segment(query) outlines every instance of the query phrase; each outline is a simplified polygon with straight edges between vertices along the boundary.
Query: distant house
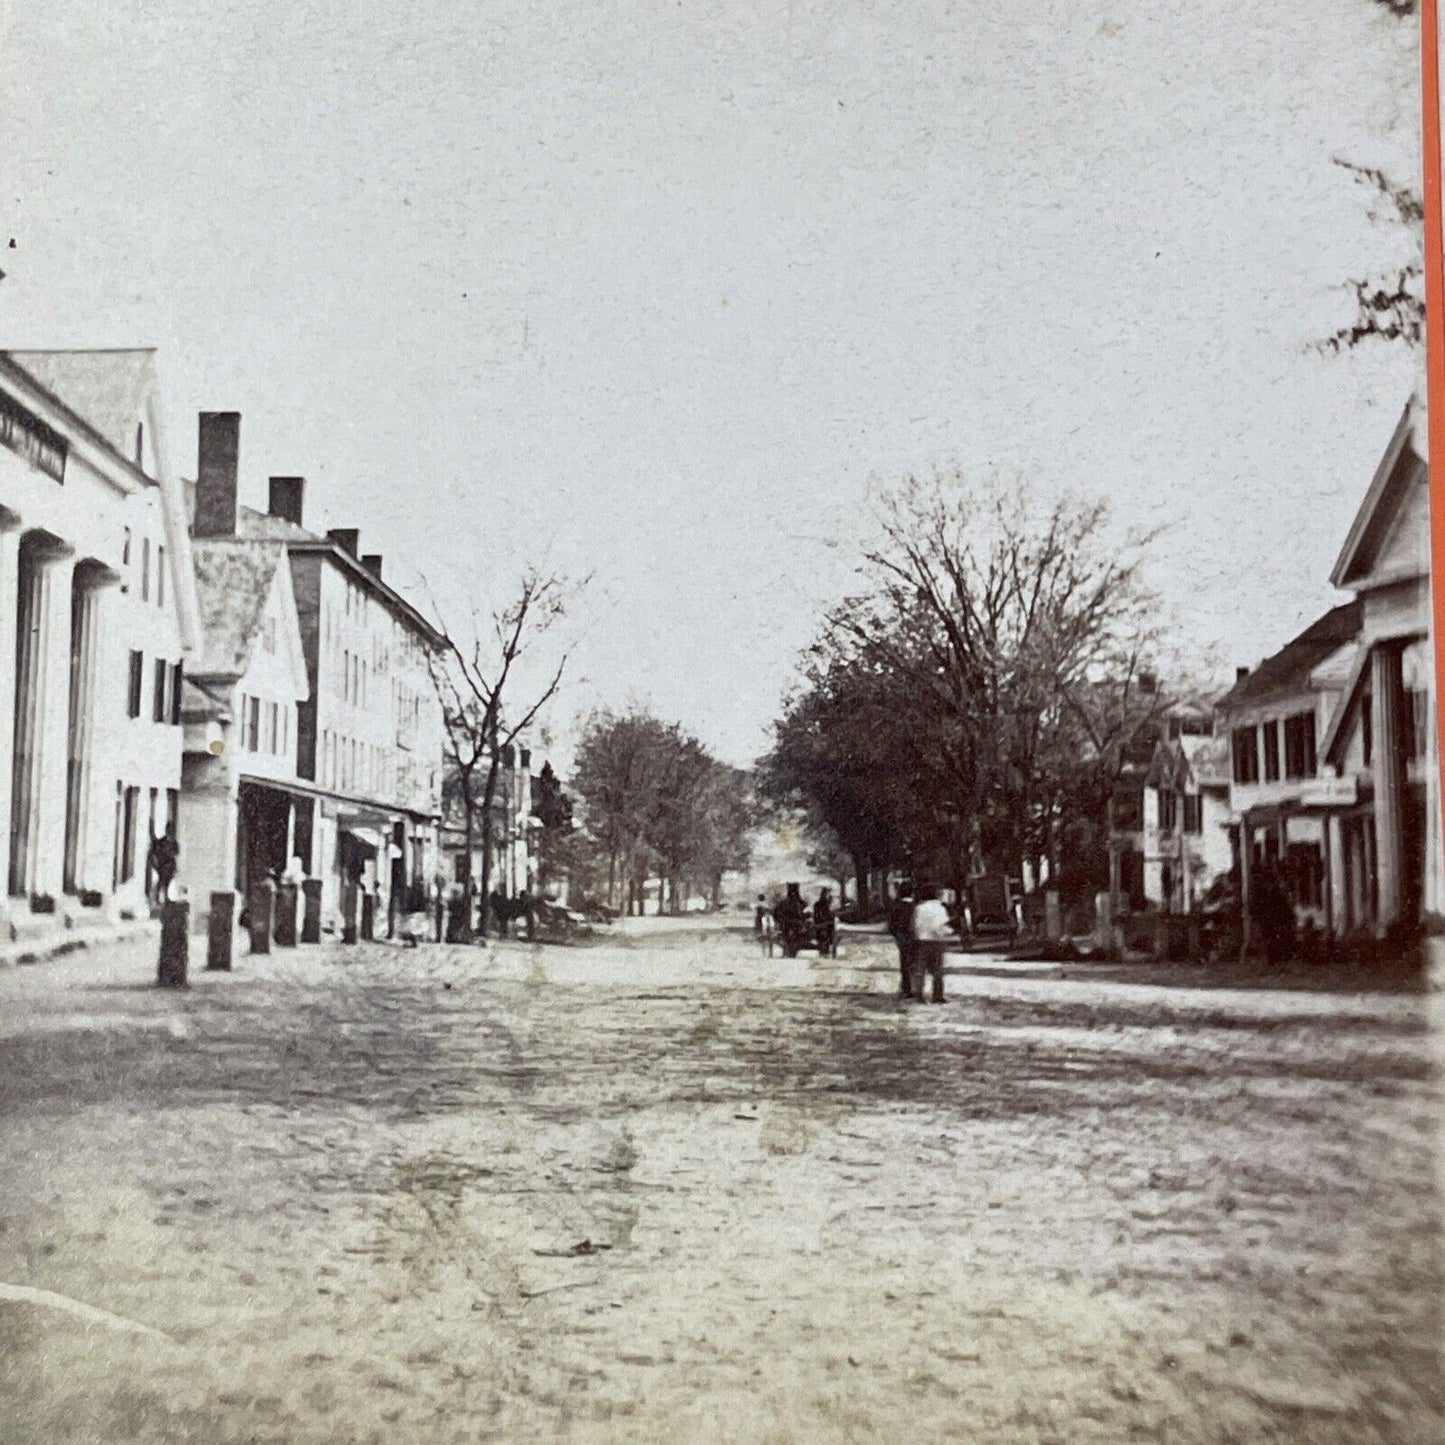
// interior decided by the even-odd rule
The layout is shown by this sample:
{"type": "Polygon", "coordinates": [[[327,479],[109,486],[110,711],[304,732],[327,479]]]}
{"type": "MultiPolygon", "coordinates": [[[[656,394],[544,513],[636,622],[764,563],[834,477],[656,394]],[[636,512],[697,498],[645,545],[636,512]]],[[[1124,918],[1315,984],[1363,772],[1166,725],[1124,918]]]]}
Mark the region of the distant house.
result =
{"type": "MultiPolygon", "coordinates": [[[[502,747],[495,795],[492,806],[492,855],[489,873],[489,887],[511,899],[524,892],[537,893],[536,837],[542,822],[532,814],[532,755],[529,747],[509,745],[502,747]]],[[[450,795],[441,830],[441,849],[447,860],[448,882],[463,884],[468,870],[464,818],[459,799],[450,795]]],[[[470,860],[470,871],[477,887],[481,888],[483,853],[479,805],[470,860]]]]}
{"type": "MultiPolygon", "coordinates": [[[[201,418],[192,530],[211,567],[236,566],[242,606],[257,622],[229,667],[235,672],[227,747],[239,752],[236,805],[240,810],[234,871],[236,888],[298,863],[317,888],[321,929],[350,938],[393,925],[401,914],[425,904],[428,882],[438,868],[442,725],[427,658],[442,640],[431,622],[384,580],[381,555],[359,555],[357,531],[337,528],[322,537],[303,526],[304,482],[300,477],[270,477],[265,513],[239,504],[239,415],[207,412],[201,418]],[[287,575],[283,581],[270,561],[283,558],[287,575]],[[263,575],[271,579],[263,605],[263,575]]],[[[221,626],[233,651],[242,646],[235,617],[221,626]]]]}
{"type": "MultiPolygon", "coordinates": [[[[1150,781],[1159,749],[1184,738],[1207,738],[1214,732],[1213,707],[1206,699],[1183,695],[1156,707],[1125,750],[1109,801],[1110,888],[1126,908],[1141,908],[1160,901],[1158,840],[1150,831],[1158,825],[1150,822],[1150,781]]],[[[1147,677],[1139,690],[1145,698],[1158,696],[1157,683],[1147,677]]]]}
{"type": "Polygon", "coordinates": [[[297,717],[310,692],[285,545],[231,536],[197,537],[192,544],[205,641],[187,676],[182,712],[186,730],[182,808],[188,845],[182,856],[182,876],[189,889],[198,930],[206,927],[214,895],[236,894],[244,900],[255,882],[281,874],[295,855],[299,780],[296,768],[297,717]]]}
{"type": "Polygon", "coordinates": [[[1412,929],[1443,910],[1442,871],[1430,584],[1429,499],[1423,408],[1414,401],[1404,411],[1364,498],[1330,577],[1335,587],[1354,591],[1355,599],[1333,609],[1237,685],[1220,706],[1231,744],[1236,859],[1246,897],[1259,867],[1274,867],[1301,918],[1309,918],[1329,934],[1377,937],[1412,929]]]}
{"type": "Polygon", "coordinates": [[[1219,725],[1230,746],[1230,806],[1234,821],[1234,858],[1247,854],[1246,868],[1270,867],[1276,873],[1299,915],[1325,926],[1327,906],[1324,818],[1318,804],[1319,747],[1347,685],[1358,654],[1362,612],[1358,601],[1333,608],[1252,671],[1242,670],[1236,684],[1219,702],[1219,725]]]}
{"type": "Polygon", "coordinates": [[[1429,491],[1423,407],[1412,401],[1403,414],[1352,525],[1330,578],[1336,587],[1353,589],[1359,624],[1358,645],[1336,709],[1322,738],[1321,753],[1327,779],[1321,791],[1333,883],[1333,931],[1380,935],[1413,927],[1443,912],[1439,768],[1435,705],[1430,574],[1429,491]]]}
{"type": "Polygon", "coordinates": [[[1145,901],[1168,912],[1192,912],[1213,883],[1231,868],[1230,819],[1230,750],[1228,738],[1186,733],[1158,743],[1149,769],[1143,797],[1143,859],[1145,901]]]}

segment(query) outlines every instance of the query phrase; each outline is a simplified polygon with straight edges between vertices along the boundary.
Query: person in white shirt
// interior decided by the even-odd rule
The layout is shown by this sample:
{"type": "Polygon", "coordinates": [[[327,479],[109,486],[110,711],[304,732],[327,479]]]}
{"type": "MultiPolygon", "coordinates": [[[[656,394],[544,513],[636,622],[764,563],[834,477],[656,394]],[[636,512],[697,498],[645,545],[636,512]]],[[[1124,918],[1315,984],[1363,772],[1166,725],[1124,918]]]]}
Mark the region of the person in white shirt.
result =
{"type": "Polygon", "coordinates": [[[912,972],[912,996],[919,1001],[923,1000],[923,978],[925,969],[932,979],[931,1001],[935,1003],[944,1003],[943,972],[944,945],[954,936],[946,906],[939,900],[937,888],[926,887],[921,890],[912,917],[912,931],[914,942],[912,972]]]}

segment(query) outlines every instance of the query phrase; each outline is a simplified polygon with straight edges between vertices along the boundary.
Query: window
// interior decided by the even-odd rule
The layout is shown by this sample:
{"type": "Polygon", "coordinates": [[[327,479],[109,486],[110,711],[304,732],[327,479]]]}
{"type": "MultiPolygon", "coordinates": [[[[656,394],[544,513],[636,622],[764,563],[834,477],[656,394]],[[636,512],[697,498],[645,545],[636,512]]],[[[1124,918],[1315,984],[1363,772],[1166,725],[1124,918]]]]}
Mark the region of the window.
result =
{"type": "Polygon", "coordinates": [[[180,794],[178,789],[170,788],[167,792],[167,820],[166,829],[167,835],[173,839],[178,838],[178,823],[179,801],[180,794]]]}
{"type": "Polygon", "coordinates": [[[125,528],[123,536],[121,592],[128,593],[130,588],[130,570],[132,559],[132,534],[130,528],[125,528]]]}
{"type": "Polygon", "coordinates": [[[274,700],[267,704],[266,733],[266,750],[273,755],[277,754],[280,748],[279,735],[279,706],[274,700]]]}
{"type": "Polygon", "coordinates": [[[143,683],[143,655],[140,651],[132,650],[129,656],[129,668],[127,716],[131,718],[139,718],[141,714],[143,683]]]}
{"type": "Polygon", "coordinates": [[[1317,770],[1315,714],[1311,711],[1294,714],[1286,719],[1284,732],[1286,777],[1292,779],[1312,778],[1317,770]]]}
{"type": "Polygon", "coordinates": [[[158,545],[156,556],[156,599],[158,607],[165,607],[165,549],[163,545],[158,545]]]}
{"type": "Polygon", "coordinates": [[[1407,761],[1422,760],[1428,756],[1429,744],[1429,693],[1424,690],[1412,690],[1407,693],[1407,703],[1409,711],[1409,725],[1406,738],[1407,761]]]}
{"type": "Polygon", "coordinates": [[[1373,758],[1373,700],[1371,694],[1365,694],[1361,703],[1362,759],[1365,768],[1372,766],[1373,758]]]}
{"type": "Polygon", "coordinates": [[[1250,784],[1259,782],[1258,730],[1251,726],[1233,730],[1232,739],[1233,778],[1237,784],[1250,784]]]}
{"type": "Polygon", "coordinates": [[[1183,798],[1183,829],[1186,834],[1197,836],[1201,835],[1203,831],[1202,822],[1202,797],[1197,794],[1186,794],[1183,798]]]}
{"type": "Polygon", "coordinates": [[[156,658],[153,664],[153,685],[152,720],[157,723],[167,722],[169,716],[168,695],[168,665],[164,659],[156,658]]]}
{"type": "Polygon", "coordinates": [[[1172,791],[1161,790],[1159,794],[1159,825],[1162,832],[1171,832],[1175,829],[1177,818],[1176,796],[1172,791]]]}
{"type": "Polygon", "coordinates": [[[122,803],[120,882],[126,882],[134,876],[136,859],[136,831],[140,789],[134,785],[124,789],[122,803]]]}
{"type": "Polygon", "coordinates": [[[1268,720],[1263,725],[1263,767],[1265,780],[1270,782],[1278,781],[1280,774],[1279,741],[1279,725],[1277,720],[1268,720]]]}
{"type": "Polygon", "coordinates": [[[170,722],[174,725],[180,725],[182,721],[182,696],[184,676],[182,661],[177,661],[172,668],[170,722]]]}
{"type": "Polygon", "coordinates": [[[123,807],[124,791],[123,784],[117,780],[116,787],[115,818],[113,836],[113,855],[112,888],[118,886],[120,879],[124,835],[123,824],[123,807]]]}
{"type": "Polygon", "coordinates": [[[143,538],[141,550],[141,598],[143,602],[148,602],[150,598],[150,543],[149,538],[143,538]]]}
{"type": "Polygon", "coordinates": [[[260,751],[260,699],[243,695],[241,701],[242,729],[242,749],[255,753],[260,751]]]}

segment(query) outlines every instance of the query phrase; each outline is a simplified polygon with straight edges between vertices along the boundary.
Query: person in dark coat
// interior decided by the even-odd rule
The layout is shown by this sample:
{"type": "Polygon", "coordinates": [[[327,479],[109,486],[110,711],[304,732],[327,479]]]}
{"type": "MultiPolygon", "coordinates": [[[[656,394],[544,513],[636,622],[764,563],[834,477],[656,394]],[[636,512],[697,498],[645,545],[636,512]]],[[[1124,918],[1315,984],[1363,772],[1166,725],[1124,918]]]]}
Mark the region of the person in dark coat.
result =
{"type": "Polygon", "coordinates": [[[799,884],[788,883],[785,898],[778,902],[773,911],[775,920],[780,930],[789,924],[796,925],[806,921],[807,911],[806,906],[801,896],[799,884]]]}
{"type": "Polygon", "coordinates": [[[169,831],[152,839],[149,850],[148,864],[154,877],[155,902],[164,903],[169,895],[169,889],[177,870],[179,847],[175,837],[169,831]]]}
{"type": "Polygon", "coordinates": [[[907,883],[901,883],[887,909],[887,927],[899,951],[900,984],[900,998],[911,997],[913,985],[912,973],[913,947],[912,920],[914,905],[913,888],[907,883]]]}
{"type": "Polygon", "coordinates": [[[812,916],[814,930],[820,956],[826,956],[831,953],[836,933],[836,922],[831,903],[831,889],[823,888],[813,907],[812,916]]]}

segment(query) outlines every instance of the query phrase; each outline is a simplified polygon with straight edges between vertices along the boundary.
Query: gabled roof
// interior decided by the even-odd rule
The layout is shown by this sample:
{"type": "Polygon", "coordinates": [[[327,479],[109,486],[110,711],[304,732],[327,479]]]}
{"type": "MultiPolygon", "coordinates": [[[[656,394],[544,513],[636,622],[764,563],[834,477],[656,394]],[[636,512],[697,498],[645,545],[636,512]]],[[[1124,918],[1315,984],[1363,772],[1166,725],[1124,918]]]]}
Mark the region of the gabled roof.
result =
{"type": "Polygon", "coordinates": [[[237,533],[245,538],[284,542],[293,553],[325,554],[356,582],[419,634],[431,647],[440,647],[444,640],[442,633],[416,608],[332,537],[318,535],[281,518],[240,505],[237,520],[237,533]]]}
{"type": "Polygon", "coordinates": [[[1157,788],[1188,789],[1192,783],[1194,789],[1227,787],[1229,782],[1229,740],[1221,736],[1186,735],[1159,742],[1150,765],[1146,785],[1157,788]]]}
{"type": "Polygon", "coordinates": [[[1425,466],[1426,442],[1419,433],[1423,426],[1423,412],[1412,397],[1404,410],[1353,522],[1331,574],[1331,583],[1338,588],[1348,588],[1371,571],[1411,483],[1425,466]]]}
{"type": "Polygon", "coordinates": [[[242,539],[193,539],[193,554],[204,634],[202,653],[187,670],[195,676],[242,677],[249,667],[261,619],[277,570],[286,558],[285,548],[274,543],[242,539]]]}
{"type": "Polygon", "coordinates": [[[302,542],[323,543],[329,540],[302,527],[284,518],[273,516],[243,505],[238,508],[237,530],[239,534],[248,537],[290,542],[302,542]]]}
{"type": "Polygon", "coordinates": [[[13,350],[5,353],[56,398],[86,422],[124,461],[135,463],[137,421],[143,418],[156,386],[155,353],[153,347],[112,350],[13,350]]]}
{"type": "Polygon", "coordinates": [[[1228,787],[1230,780],[1230,747],[1228,738],[1221,736],[1196,736],[1186,735],[1178,739],[1183,755],[1187,761],[1194,780],[1199,787],[1228,787]]]}
{"type": "Polygon", "coordinates": [[[1236,684],[1219,702],[1221,710],[1237,708],[1281,694],[1302,692],[1309,688],[1311,675],[1317,667],[1342,647],[1355,640],[1360,634],[1363,610],[1361,602],[1357,599],[1333,609],[1316,621],[1236,684]]]}

